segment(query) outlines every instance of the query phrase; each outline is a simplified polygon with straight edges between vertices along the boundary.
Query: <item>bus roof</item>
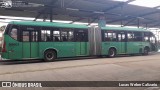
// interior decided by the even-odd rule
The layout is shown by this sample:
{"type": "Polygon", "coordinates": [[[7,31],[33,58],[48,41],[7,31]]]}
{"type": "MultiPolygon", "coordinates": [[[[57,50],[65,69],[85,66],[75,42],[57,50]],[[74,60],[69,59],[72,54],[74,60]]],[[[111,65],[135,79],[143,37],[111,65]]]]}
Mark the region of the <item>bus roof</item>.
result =
{"type": "Polygon", "coordinates": [[[118,30],[131,31],[138,31],[151,32],[149,30],[141,28],[132,28],[120,27],[101,27],[102,30],[118,30]]]}
{"type": "Polygon", "coordinates": [[[85,25],[71,24],[61,23],[57,23],[51,22],[53,23],[49,22],[45,22],[35,21],[13,21],[8,24],[24,25],[37,26],[41,26],[54,27],[59,27],[72,28],[81,28],[86,29],[89,27],[85,25]]]}
{"type": "MultiPolygon", "coordinates": [[[[35,21],[13,21],[8,24],[24,25],[37,26],[41,26],[54,27],[58,27],[63,28],[61,27],[70,28],[79,28],[86,29],[89,27],[87,25],[73,24],[60,23],[56,23],[52,22],[53,23],[49,22],[35,21]]],[[[149,32],[149,30],[140,28],[133,28],[119,27],[109,27],[105,26],[107,27],[101,27],[102,30],[118,30],[133,31],[140,31],[149,32]]]]}

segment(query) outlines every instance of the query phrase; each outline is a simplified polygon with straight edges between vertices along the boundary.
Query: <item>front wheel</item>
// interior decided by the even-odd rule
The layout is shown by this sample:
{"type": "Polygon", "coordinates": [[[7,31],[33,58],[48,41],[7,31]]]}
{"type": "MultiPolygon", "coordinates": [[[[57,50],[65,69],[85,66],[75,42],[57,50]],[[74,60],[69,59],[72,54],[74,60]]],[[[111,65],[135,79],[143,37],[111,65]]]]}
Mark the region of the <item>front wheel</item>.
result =
{"type": "Polygon", "coordinates": [[[116,50],[112,48],[110,49],[109,50],[108,55],[111,59],[112,58],[116,56],[116,50]]]}
{"type": "Polygon", "coordinates": [[[143,55],[148,55],[149,54],[149,50],[150,49],[146,48],[145,47],[143,55]]]}
{"type": "Polygon", "coordinates": [[[47,50],[46,52],[45,50],[44,57],[44,61],[49,62],[54,61],[56,59],[56,55],[55,51],[51,50],[47,50]]]}

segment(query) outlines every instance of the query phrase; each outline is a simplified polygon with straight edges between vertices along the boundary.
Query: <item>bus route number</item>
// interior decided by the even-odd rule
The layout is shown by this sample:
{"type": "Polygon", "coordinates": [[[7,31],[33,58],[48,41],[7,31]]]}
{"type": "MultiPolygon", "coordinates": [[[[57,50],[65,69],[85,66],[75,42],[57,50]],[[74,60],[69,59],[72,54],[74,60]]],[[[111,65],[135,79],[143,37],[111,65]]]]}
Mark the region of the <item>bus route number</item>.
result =
{"type": "Polygon", "coordinates": [[[19,43],[9,43],[9,46],[19,46],[19,43]]]}

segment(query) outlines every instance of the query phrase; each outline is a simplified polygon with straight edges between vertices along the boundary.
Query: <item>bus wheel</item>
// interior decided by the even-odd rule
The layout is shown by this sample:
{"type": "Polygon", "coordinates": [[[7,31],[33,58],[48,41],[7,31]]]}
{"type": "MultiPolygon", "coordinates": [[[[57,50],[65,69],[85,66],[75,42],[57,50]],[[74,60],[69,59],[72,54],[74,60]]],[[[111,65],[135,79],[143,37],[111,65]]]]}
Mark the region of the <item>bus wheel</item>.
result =
{"type": "Polygon", "coordinates": [[[149,51],[149,49],[148,48],[144,48],[144,52],[143,55],[148,55],[149,51]]]}
{"type": "Polygon", "coordinates": [[[110,48],[112,49],[109,49],[108,55],[111,59],[112,58],[116,56],[116,50],[114,48],[110,48]]]}
{"type": "Polygon", "coordinates": [[[49,62],[54,61],[56,59],[56,55],[55,51],[51,50],[47,50],[46,52],[45,50],[44,57],[44,61],[49,62]]]}

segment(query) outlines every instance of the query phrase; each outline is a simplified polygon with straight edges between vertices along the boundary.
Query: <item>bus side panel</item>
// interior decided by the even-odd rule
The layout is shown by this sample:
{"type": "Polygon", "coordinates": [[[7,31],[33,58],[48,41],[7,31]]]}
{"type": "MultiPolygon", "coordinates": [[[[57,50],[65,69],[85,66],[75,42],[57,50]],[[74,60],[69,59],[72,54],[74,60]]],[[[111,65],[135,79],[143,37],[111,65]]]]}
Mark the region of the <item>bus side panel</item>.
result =
{"type": "Polygon", "coordinates": [[[31,42],[31,46],[30,44],[31,48],[31,58],[39,58],[39,52],[38,54],[39,50],[39,42],[31,42]]]}
{"type": "Polygon", "coordinates": [[[102,42],[102,55],[108,55],[109,48],[112,47],[116,48],[117,52],[118,55],[120,52],[119,48],[120,50],[120,44],[122,43],[114,42],[102,42]]]}
{"type": "Polygon", "coordinates": [[[101,52],[102,50],[101,54],[104,55],[108,55],[108,51],[109,43],[105,42],[102,42],[102,48],[101,52]]]}
{"type": "Polygon", "coordinates": [[[75,42],[75,46],[76,56],[77,56],[81,55],[81,42],[75,42]]]}
{"type": "Polygon", "coordinates": [[[55,49],[57,52],[57,57],[71,57],[76,56],[75,47],[76,49],[75,44],[75,42],[54,42],[56,43],[50,42],[39,42],[39,52],[40,58],[44,58],[44,51],[48,49],[55,49]]]}
{"type": "Polygon", "coordinates": [[[125,47],[125,42],[115,42],[115,46],[117,50],[117,52],[116,50],[117,54],[124,54],[125,52],[124,53],[125,47]]]}
{"type": "Polygon", "coordinates": [[[81,47],[82,45],[82,49],[80,50],[82,50],[82,54],[85,56],[88,56],[89,54],[89,43],[87,42],[82,42],[81,47]]]}
{"type": "Polygon", "coordinates": [[[22,50],[23,56],[23,58],[32,58],[30,57],[31,53],[30,49],[31,50],[30,42],[23,42],[23,47],[22,45],[23,51],[22,50]]]}
{"type": "Polygon", "coordinates": [[[55,46],[54,49],[55,47],[58,51],[58,57],[71,57],[75,56],[75,43],[73,42],[58,42],[53,45],[55,46]]]}
{"type": "Polygon", "coordinates": [[[75,49],[76,47],[76,56],[88,56],[89,54],[89,43],[87,42],[75,42],[76,44],[75,49]]]}
{"type": "Polygon", "coordinates": [[[7,35],[5,35],[6,48],[7,52],[2,54],[2,58],[11,59],[21,59],[22,57],[22,43],[15,40],[9,36],[7,35]]]}
{"type": "Polygon", "coordinates": [[[144,49],[147,45],[151,50],[151,47],[150,42],[142,42],[142,53],[144,49]]]}
{"type": "Polygon", "coordinates": [[[133,48],[135,47],[133,43],[134,42],[127,42],[127,54],[131,54],[135,52],[133,51],[134,49],[133,48]]]}
{"type": "Polygon", "coordinates": [[[132,54],[141,53],[142,51],[141,50],[143,46],[142,47],[142,42],[127,42],[127,52],[128,54],[132,54]]]}

